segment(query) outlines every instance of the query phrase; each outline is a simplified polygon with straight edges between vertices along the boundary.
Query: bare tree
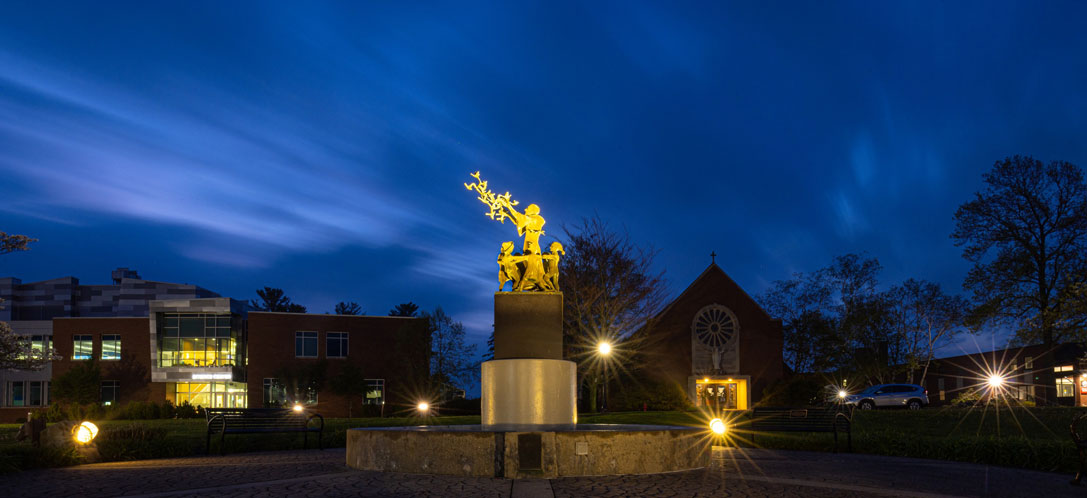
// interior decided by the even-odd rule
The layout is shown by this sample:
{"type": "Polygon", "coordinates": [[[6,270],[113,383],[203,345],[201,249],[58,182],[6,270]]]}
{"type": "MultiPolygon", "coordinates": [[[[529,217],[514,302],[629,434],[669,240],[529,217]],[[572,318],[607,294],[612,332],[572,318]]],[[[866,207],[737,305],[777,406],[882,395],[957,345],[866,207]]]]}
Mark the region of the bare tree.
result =
{"type": "Polygon", "coordinates": [[[475,354],[476,345],[465,344],[465,330],[461,322],[456,322],[439,307],[431,313],[424,313],[423,317],[427,322],[431,341],[430,370],[432,379],[443,389],[456,388],[464,388],[474,379],[478,372],[475,354]]]}
{"type": "Polygon", "coordinates": [[[896,286],[889,291],[892,304],[892,323],[905,345],[905,353],[908,370],[908,381],[913,384],[915,371],[921,369],[919,384],[924,385],[928,369],[937,349],[948,343],[961,330],[968,308],[968,303],[962,297],[945,294],[939,285],[931,282],[909,279],[900,285],[896,286]]]}
{"type": "Polygon", "coordinates": [[[566,239],[564,246],[566,253],[560,266],[560,283],[564,296],[564,334],[568,357],[577,361],[583,379],[590,387],[590,404],[595,409],[596,386],[601,382],[602,363],[593,361],[595,348],[600,341],[622,344],[621,353],[629,355],[635,354],[641,346],[633,334],[647,324],[648,319],[661,309],[667,293],[663,273],[654,272],[653,262],[656,252],[652,247],[633,244],[627,231],[619,232],[613,231],[598,217],[583,219],[580,225],[564,228],[566,239]]]}

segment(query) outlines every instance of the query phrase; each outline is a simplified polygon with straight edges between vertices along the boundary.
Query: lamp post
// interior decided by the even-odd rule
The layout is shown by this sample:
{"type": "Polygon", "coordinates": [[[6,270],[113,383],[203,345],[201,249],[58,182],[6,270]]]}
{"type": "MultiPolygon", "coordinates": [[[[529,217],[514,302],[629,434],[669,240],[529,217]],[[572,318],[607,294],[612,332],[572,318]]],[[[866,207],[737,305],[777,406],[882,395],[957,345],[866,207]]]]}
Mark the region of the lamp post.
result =
{"type": "Polygon", "coordinates": [[[601,341],[598,345],[597,349],[598,353],[602,355],[604,367],[603,370],[604,375],[602,391],[602,412],[608,412],[607,401],[608,367],[610,353],[612,348],[609,342],[605,341],[601,341]]]}

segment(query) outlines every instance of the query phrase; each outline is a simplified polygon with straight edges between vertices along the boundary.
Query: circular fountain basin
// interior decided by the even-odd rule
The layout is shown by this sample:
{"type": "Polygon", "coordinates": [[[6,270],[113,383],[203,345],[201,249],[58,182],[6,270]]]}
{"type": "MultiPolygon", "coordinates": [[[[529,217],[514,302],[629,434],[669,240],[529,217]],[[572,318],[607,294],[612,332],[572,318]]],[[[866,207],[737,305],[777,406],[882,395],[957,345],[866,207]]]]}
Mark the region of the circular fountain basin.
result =
{"type": "Polygon", "coordinates": [[[710,459],[710,439],[705,429],[675,426],[620,424],[565,424],[561,425],[473,425],[358,428],[347,430],[346,464],[355,469],[411,473],[518,478],[636,474],[667,472],[707,467],[710,459]]]}

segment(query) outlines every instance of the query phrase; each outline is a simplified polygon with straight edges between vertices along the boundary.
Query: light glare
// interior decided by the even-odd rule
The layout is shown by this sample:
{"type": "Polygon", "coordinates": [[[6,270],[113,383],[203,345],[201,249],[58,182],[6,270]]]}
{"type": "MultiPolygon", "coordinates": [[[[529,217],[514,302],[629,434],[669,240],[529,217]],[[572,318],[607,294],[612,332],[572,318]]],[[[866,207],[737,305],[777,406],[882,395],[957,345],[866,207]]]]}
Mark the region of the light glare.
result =
{"type": "Polygon", "coordinates": [[[426,402],[419,402],[417,406],[418,411],[422,412],[426,412],[429,408],[429,404],[426,402]]]}
{"type": "Polygon", "coordinates": [[[301,404],[297,403],[293,405],[292,409],[296,412],[301,412],[303,411],[303,407],[301,404]]]}
{"type": "Polygon", "coordinates": [[[607,355],[611,353],[612,347],[609,342],[603,341],[598,344],[598,351],[602,354],[607,355]]]}
{"type": "Polygon", "coordinates": [[[96,425],[88,421],[84,421],[75,428],[75,437],[76,441],[82,444],[86,444],[92,441],[98,435],[98,429],[96,425]]]}
{"type": "Polygon", "coordinates": [[[988,381],[989,386],[993,388],[1000,388],[1005,382],[1004,377],[997,374],[992,374],[994,375],[989,376],[988,381]]]}
{"type": "Polygon", "coordinates": [[[710,422],[709,426],[712,432],[718,435],[723,435],[726,431],[727,427],[725,423],[721,418],[715,418],[710,422]]]}
{"type": "Polygon", "coordinates": [[[847,391],[843,390],[839,390],[838,395],[839,398],[843,399],[847,397],[848,395],[847,391]]]}

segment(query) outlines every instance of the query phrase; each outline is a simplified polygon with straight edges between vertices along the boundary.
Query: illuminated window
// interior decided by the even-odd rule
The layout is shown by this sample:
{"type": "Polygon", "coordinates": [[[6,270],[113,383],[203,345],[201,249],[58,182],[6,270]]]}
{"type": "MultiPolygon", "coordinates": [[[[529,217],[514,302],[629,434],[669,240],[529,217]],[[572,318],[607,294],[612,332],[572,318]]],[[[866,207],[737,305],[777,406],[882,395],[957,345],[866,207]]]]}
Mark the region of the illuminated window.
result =
{"type": "Polygon", "coordinates": [[[348,351],[348,334],[344,332],[328,332],[326,339],[326,356],[330,358],[343,358],[347,357],[348,351]]]}
{"type": "Polygon", "coordinates": [[[194,407],[228,408],[247,408],[247,387],[245,383],[227,382],[178,382],[168,388],[167,398],[172,398],[173,402],[177,405],[187,402],[194,407]]]}
{"type": "Polygon", "coordinates": [[[367,387],[366,394],[364,400],[364,404],[379,405],[384,402],[384,379],[367,379],[365,380],[367,387]]]}
{"type": "Polygon", "coordinates": [[[93,358],[93,335],[73,335],[73,360],[85,360],[93,358]]]}
{"type": "Polygon", "coordinates": [[[1056,379],[1057,395],[1059,397],[1073,397],[1074,393],[1075,383],[1072,377],[1061,377],[1056,379]]]}
{"type": "Polygon", "coordinates": [[[100,397],[102,404],[108,406],[117,404],[119,384],[119,381],[113,380],[104,380],[101,384],[101,395],[100,397]]]}
{"type": "Polygon", "coordinates": [[[231,314],[185,313],[163,313],[158,315],[159,367],[184,366],[235,366],[235,352],[238,341],[238,334],[231,329],[231,314]]]}
{"type": "MultiPolygon", "coordinates": [[[[43,358],[47,357],[51,347],[51,336],[45,335],[35,335],[28,337],[30,344],[30,357],[35,358],[43,358]]],[[[26,354],[20,354],[18,358],[22,360],[29,359],[26,354]]]]}
{"type": "Polygon", "coordinates": [[[121,360],[121,335],[102,335],[102,341],[101,360],[121,360]]]}
{"type": "Polygon", "coordinates": [[[1024,369],[1029,370],[1033,369],[1033,357],[1027,355],[1024,359],[1024,369]]]}
{"type": "Polygon", "coordinates": [[[942,378],[938,378],[937,385],[939,397],[939,400],[944,401],[945,399],[945,379],[941,377],[942,378]]]}
{"type": "Polygon", "coordinates": [[[295,346],[296,350],[296,357],[307,358],[316,358],[318,355],[318,332],[301,332],[296,332],[295,346]]]}
{"type": "Polygon", "coordinates": [[[1065,366],[1060,366],[1054,367],[1054,372],[1063,372],[1070,371],[1074,370],[1072,365],[1063,365],[1065,366]]]}

